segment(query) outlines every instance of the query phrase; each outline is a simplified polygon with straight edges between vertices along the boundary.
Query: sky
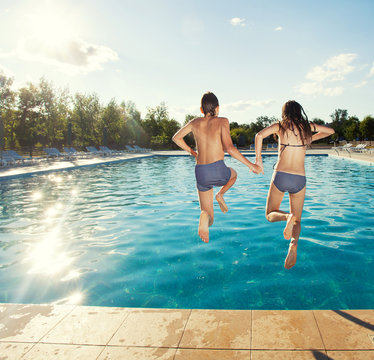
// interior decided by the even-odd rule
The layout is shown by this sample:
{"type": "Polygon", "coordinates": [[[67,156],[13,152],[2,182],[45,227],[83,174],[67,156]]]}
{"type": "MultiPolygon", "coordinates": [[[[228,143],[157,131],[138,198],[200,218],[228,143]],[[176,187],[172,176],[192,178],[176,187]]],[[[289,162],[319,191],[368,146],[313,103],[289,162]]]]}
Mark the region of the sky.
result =
{"type": "Polygon", "coordinates": [[[183,124],[186,114],[199,114],[200,100],[205,91],[213,91],[220,101],[220,115],[242,124],[254,122],[258,116],[280,116],[282,104],[288,100],[296,100],[303,106],[309,118],[320,118],[328,122],[335,109],[346,109],[351,116],[356,115],[361,120],[368,115],[374,115],[374,28],[372,24],[374,0],[293,0],[203,0],[39,0],[0,0],[0,72],[14,78],[14,90],[18,89],[28,82],[38,83],[43,76],[57,88],[69,87],[71,93],[96,93],[104,105],[114,98],[119,102],[132,100],[144,118],[148,107],[154,107],[164,102],[173,118],[183,124]]]}

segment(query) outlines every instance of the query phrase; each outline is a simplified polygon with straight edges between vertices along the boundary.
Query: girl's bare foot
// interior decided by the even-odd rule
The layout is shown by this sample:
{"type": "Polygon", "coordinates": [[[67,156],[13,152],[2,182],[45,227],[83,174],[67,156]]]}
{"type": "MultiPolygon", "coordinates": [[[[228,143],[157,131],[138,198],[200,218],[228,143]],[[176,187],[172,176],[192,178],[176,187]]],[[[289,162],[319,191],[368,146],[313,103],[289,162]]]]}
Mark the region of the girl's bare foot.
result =
{"type": "Polygon", "coordinates": [[[287,222],[283,232],[284,236],[285,239],[288,240],[291,238],[292,234],[293,227],[295,223],[296,219],[297,220],[296,216],[290,213],[290,214],[287,215],[287,222]]]}
{"type": "Polygon", "coordinates": [[[218,193],[217,192],[216,199],[219,205],[222,212],[225,213],[228,211],[228,208],[224,200],[222,195],[218,193]]]}
{"type": "Polygon", "coordinates": [[[284,266],[286,269],[290,269],[291,268],[296,264],[297,252],[297,240],[293,239],[292,239],[290,243],[288,253],[285,262],[284,266]]]}
{"type": "Polygon", "coordinates": [[[210,242],[209,241],[209,220],[210,218],[207,212],[203,210],[201,213],[199,222],[198,233],[201,239],[206,243],[210,242]]]}

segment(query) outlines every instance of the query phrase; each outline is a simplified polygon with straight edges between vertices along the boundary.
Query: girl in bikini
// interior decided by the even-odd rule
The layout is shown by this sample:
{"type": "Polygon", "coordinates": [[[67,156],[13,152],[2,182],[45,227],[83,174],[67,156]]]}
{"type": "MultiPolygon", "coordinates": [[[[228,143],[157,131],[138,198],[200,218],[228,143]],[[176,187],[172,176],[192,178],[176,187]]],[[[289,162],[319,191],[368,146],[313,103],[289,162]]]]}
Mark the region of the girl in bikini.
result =
{"type": "Polygon", "coordinates": [[[324,138],[334,133],[334,130],[328,127],[312,123],[309,123],[308,119],[301,105],[295,101],[289,101],[283,104],[281,121],[266,128],[256,134],[255,144],[256,154],[256,164],[263,168],[262,158],[261,154],[263,139],[273,134],[278,135],[278,160],[275,166],[273,176],[271,181],[266,204],[266,217],[269,222],[286,221],[286,225],[283,232],[284,238],[287,240],[291,239],[287,256],[285,262],[285,268],[289,269],[296,264],[297,248],[301,227],[301,220],[306,188],[306,181],[304,163],[307,146],[313,141],[324,138]],[[284,196],[285,192],[289,192],[290,206],[290,211],[286,212],[279,209],[284,196]]]}

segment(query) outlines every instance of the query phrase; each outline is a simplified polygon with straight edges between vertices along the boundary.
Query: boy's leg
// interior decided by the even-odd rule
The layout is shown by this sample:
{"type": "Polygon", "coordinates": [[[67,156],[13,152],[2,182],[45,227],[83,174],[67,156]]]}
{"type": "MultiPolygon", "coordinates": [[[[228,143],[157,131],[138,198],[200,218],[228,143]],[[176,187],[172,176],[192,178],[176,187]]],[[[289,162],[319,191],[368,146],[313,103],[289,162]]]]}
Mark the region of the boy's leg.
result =
{"type": "Polygon", "coordinates": [[[293,215],[295,219],[292,226],[290,235],[291,239],[287,256],[285,262],[285,268],[289,269],[294,266],[296,262],[297,250],[298,241],[301,229],[301,217],[304,203],[306,188],[305,186],[302,190],[295,194],[289,194],[290,200],[290,210],[293,215]]]}
{"type": "Polygon", "coordinates": [[[224,185],[216,195],[216,199],[220,207],[222,212],[224,212],[224,213],[228,211],[228,208],[223,198],[223,196],[227,190],[233,186],[237,179],[237,174],[235,170],[231,168],[230,169],[231,173],[229,181],[224,185]]]}
{"type": "Polygon", "coordinates": [[[209,228],[213,223],[214,219],[213,202],[213,189],[203,192],[198,190],[199,199],[201,211],[198,230],[199,235],[204,242],[209,242],[209,228]]]}

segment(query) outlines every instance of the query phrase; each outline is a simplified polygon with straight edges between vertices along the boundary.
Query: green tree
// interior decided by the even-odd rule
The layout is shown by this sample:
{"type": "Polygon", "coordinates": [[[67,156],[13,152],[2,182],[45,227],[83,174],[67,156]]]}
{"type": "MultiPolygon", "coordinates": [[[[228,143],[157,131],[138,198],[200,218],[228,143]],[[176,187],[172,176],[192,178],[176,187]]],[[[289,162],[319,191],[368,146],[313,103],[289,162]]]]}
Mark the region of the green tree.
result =
{"type": "Polygon", "coordinates": [[[142,126],[148,135],[151,141],[151,145],[157,147],[161,147],[174,146],[172,142],[172,137],[174,134],[180,127],[179,123],[175,120],[169,118],[168,110],[164,102],[160,104],[160,105],[154,108],[149,108],[145,118],[142,122],[142,126]]]}
{"type": "Polygon", "coordinates": [[[101,136],[101,141],[98,142],[102,144],[119,145],[121,138],[121,129],[124,125],[124,120],[121,113],[121,108],[117,104],[115,99],[111,99],[107,105],[107,106],[103,108],[101,120],[98,125],[99,137],[101,136]]]}
{"type": "Polygon", "coordinates": [[[348,119],[348,111],[346,110],[340,109],[336,109],[333,114],[330,115],[330,116],[332,120],[331,127],[335,130],[335,134],[332,135],[332,139],[335,140],[339,140],[343,139],[344,135],[344,128],[348,119]]]}
{"type": "Polygon", "coordinates": [[[14,110],[15,98],[15,93],[10,89],[13,83],[13,79],[9,78],[2,74],[0,74],[0,148],[4,148],[6,144],[9,146],[14,147],[15,139],[14,127],[15,125],[15,114],[14,110]]]}
{"type": "Polygon", "coordinates": [[[366,140],[374,140],[374,117],[368,115],[361,121],[360,126],[360,130],[362,138],[366,140]]]}
{"type": "Polygon", "coordinates": [[[250,142],[253,142],[256,134],[257,133],[262,130],[266,127],[278,121],[278,119],[274,117],[262,116],[256,118],[256,122],[250,124],[250,131],[249,138],[250,142]]]}
{"type": "Polygon", "coordinates": [[[15,130],[16,134],[17,141],[21,146],[28,147],[31,155],[32,155],[32,148],[35,144],[37,139],[38,131],[38,125],[37,121],[39,116],[40,106],[40,99],[37,87],[31,83],[28,83],[26,87],[21,88],[18,92],[17,107],[17,122],[15,130]]]}
{"type": "Polygon", "coordinates": [[[351,141],[356,139],[360,137],[360,122],[358,118],[354,116],[350,116],[344,125],[343,132],[343,134],[346,140],[351,141]]]}
{"type": "Polygon", "coordinates": [[[244,146],[248,144],[250,140],[250,133],[251,135],[250,129],[246,129],[244,128],[239,125],[239,126],[231,130],[230,131],[230,135],[234,144],[235,144],[238,146],[244,146]]]}
{"type": "Polygon", "coordinates": [[[325,125],[325,121],[319,118],[313,118],[311,121],[311,122],[316,124],[319,125],[325,125]]]}
{"type": "Polygon", "coordinates": [[[96,145],[101,142],[102,138],[99,128],[102,110],[99,100],[96,94],[87,95],[78,93],[76,93],[73,102],[73,109],[71,115],[71,119],[74,138],[73,143],[79,146],[96,145]]]}
{"type": "Polygon", "coordinates": [[[43,145],[54,146],[62,145],[66,139],[67,129],[67,120],[69,113],[69,95],[67,89],[58,91],[54,88],[52,83],[47,81],[43,78],[39,82],[38,93],[39,104],[38,115],[38,120],[36,124],[36,130],[38,139],[43,145]]]}
{"type": "Polygon", "coordinates": [[[135,103],[131,101],[125,102],[123,101],[120,106],[121,115],[122,121],[121,133],[120,138],[120,144],[123,145],[136,143],[142,146],[149,145],[149,137],[145,132],[141,124],[142,122],[140,113],[137,109],[135,103]]]}
{"type": "Polygon", "coordinates": [[[239,128],[239,124],[236,122],[230,122],[230,130],[239,128]]]}

